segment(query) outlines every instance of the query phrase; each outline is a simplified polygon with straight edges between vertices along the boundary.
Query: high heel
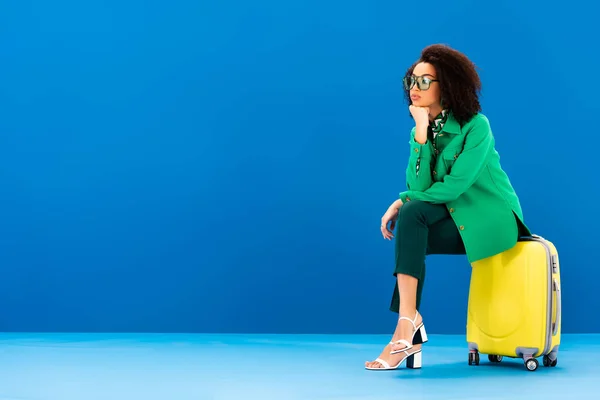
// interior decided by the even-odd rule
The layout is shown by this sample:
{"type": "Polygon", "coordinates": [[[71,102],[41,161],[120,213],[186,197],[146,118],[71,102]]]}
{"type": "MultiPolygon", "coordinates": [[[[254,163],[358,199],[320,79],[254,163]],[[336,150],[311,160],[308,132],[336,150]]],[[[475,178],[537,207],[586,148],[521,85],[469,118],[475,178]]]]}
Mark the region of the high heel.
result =
{"type": "Polygon", "coordinates": [[[390,342],[392,345],[397,344],[403,344],[405,347],[399,350],[391,351],[390,354],[395,354],[406,351],[410,349],[415,345],[426,343],[428,339],[427,335],[424,324],[425,323],[421,322],[418,327],[415,322],[419,315],[417,310],[414,320],[407,317],[400,317],[399,320],[406,320],[410,321],[415,329],[409,343],[406,339],[401,339],[394,342],[390,342]]]}
{"type": "Polygon", "coordinates": [[[414,369],[420,369],[422,366],[422,352],[420,349],[419,351],[410,355],[407,359],[407,368],[414,369]]]}

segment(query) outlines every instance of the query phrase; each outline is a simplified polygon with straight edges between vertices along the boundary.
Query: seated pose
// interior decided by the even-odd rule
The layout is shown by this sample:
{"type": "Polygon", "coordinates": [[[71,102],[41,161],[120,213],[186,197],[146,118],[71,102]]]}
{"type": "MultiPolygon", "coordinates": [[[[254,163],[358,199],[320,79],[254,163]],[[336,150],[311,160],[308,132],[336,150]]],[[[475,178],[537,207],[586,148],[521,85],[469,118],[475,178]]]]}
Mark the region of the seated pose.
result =
{"type": "Polygon", "coordinates": [[[521,235],[531,235],[525,224],[519,199],[500,163],[489,121],[480,111],[479,93],[481,85],[475,66],[465,55],[444,45],[430,45],[422,51],[420,59],[409,68],[403,81],[410,112],[415,122],[410,134],[410,153],[406,174],[407,188],[382,216],[381,233],[386,240],[395,239],[395,283],[390,310],[399,314],[399,320],[391,340],[375,360],[366,362],[366,368],[376,370],[399,368],[405,361],[408,368],[421,368],[421,346],[427,339],[422,317],[419,312],[425,274],[425,257],[430,254],[466,254],[469,263],[500,253],[513,247],[521,235]]]}

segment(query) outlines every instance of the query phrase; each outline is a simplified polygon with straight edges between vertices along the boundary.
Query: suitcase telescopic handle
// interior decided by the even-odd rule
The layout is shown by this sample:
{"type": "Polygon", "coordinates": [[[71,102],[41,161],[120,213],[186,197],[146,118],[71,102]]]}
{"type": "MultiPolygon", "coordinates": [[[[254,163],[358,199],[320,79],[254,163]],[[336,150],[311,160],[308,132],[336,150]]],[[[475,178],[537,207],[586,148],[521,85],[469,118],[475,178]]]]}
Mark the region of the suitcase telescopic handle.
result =
{"type": "Polygon", "coordinates": [[[553,288],[555,293],[556,299],[556,303],[555,312],[556,314],[554,320],[553,333],[551,334],[555,337],[558,332],[558,329],[560,325],[561,313],[561,293],[560,286],[556,279],[554,279],[553,282],[553,288]]]}

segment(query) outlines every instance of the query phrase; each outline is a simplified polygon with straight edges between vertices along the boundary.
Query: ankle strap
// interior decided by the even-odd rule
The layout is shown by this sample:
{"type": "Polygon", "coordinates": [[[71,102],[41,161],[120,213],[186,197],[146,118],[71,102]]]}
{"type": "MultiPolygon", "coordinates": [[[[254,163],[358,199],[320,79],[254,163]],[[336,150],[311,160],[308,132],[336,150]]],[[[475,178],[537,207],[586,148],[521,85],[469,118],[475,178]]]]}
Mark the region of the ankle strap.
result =
{"type": "Polygon", "coordinates": [[[419,314],[417,310],[414,319],[411,319],[407,317],[402,316],[398,319],[401,320],[406,320],[410,321],[413,325],[415,329],[417,328],[416,325],[416,321],[418,317],[419,314]]]}

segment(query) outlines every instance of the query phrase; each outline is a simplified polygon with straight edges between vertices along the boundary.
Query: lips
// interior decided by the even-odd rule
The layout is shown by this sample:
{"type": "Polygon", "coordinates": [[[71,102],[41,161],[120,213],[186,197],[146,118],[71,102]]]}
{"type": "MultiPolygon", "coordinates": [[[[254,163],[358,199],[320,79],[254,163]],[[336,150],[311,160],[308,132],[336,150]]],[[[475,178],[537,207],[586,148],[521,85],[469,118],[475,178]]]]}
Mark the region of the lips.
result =
{"type": "Polygon", "coordinates": [[[411,100],[416,101],[414,100],[419,100],[420,98],[420,96],[416,95],[411,95],[411,100]]]}

